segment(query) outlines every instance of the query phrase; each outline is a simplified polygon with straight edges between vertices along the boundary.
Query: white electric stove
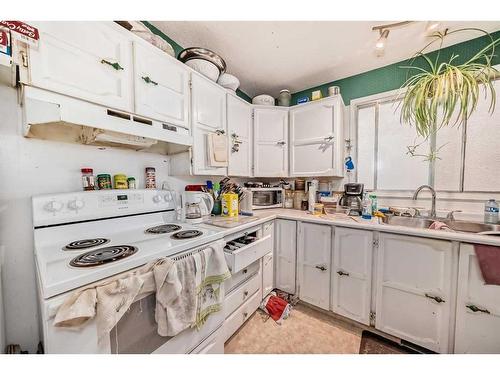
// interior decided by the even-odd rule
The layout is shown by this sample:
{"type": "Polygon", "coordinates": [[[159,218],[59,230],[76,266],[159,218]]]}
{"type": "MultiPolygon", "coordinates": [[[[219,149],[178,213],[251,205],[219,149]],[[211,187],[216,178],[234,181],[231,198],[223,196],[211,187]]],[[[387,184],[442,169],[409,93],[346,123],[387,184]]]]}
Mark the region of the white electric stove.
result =
{"type": "MultiPolygon", "coordinates": [[[[176,220],[175,194],[167,190],[147,190],[106,190],[37,196],[32,198],[33,212],[35,255],[44,330],[46,352],[120,352],[116,347],[115,351],[109,341],[99,348],[92,332],[87,333],[96,343],[90,346],[85,334],[76,337],[68,338],[74,333],[60,332],[50,325],[59,305],[72,290],[132,269],[159,258],[177,255],[208,244],[222,238],[222,232],[217,229],[185,224],[176,220]],[[83,340],[80,344],[74,338],[83,340]]],[[[133,351],[128,338],[123,338],[121,348],[128,348],[133,351]]],[[[184,352],[195,343],[184,343],[179,352],[184,352]]],[[[166,352],[177,352],[177,348],[169,348],[166,352]]],[[[161,347],[151,347],[148,352],[153,352],[161,347]]],[[[195,341],[204,338],[197,333],[195,341]]]]}

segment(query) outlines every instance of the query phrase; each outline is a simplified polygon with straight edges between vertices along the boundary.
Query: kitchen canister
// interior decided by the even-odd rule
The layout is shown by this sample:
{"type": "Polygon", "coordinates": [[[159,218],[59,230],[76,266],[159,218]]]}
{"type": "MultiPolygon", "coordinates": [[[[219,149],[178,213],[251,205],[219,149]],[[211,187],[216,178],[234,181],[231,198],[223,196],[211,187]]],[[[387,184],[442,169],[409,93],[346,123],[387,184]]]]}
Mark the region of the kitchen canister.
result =
{"type": "Polygon", "coordinates": [[[328,96],[334,96],[340,94],[340,87],[338,86],[331,86],[329,87],[328,88],[328,96]]]}
{"type": "Polygon", "coordinates": [[[278,106],[280,106],[289,107],[291,103],[291,94],[289,90],[287,89],[283,89],[285,90],[281,90],[279,95],[278,98],[278,106]]]}

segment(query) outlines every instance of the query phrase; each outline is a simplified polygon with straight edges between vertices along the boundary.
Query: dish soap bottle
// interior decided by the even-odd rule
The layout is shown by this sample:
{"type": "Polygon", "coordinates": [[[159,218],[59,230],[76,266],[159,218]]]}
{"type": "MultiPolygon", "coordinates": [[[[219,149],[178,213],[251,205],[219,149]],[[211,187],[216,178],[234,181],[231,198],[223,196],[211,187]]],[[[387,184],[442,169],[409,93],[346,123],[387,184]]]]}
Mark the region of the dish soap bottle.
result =
{"type": "Polygon", "coordinates": [[[484,222],[486,223],[493,224],[497,224],[499,220],[499,206],[497,202],[493,199],[489,199],[485,204],[484,213],[484,222]]]}
{"type": "Polygon", "coordinates": [[[362,218],[365,219],[371,219],[372,217],[372,202],[369,198],[367,193],[364,193],[363,199],[362,202],[362,218]]]}

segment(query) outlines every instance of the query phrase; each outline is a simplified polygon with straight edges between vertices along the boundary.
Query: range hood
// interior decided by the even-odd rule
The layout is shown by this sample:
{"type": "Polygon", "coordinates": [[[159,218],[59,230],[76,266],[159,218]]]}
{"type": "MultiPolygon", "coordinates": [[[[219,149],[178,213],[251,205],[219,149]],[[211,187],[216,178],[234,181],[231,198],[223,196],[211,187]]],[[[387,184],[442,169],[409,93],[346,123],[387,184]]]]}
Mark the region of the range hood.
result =
{"type": "Polygon", "coordinates": [[[24,136],[37,138],[102,146],[116,146],[169,154],[185,151],[192,143],[192,138],[187,129],[129,113],[112,109],[99,105],[29,86],[24,86],[22,95],[24,136]]]}

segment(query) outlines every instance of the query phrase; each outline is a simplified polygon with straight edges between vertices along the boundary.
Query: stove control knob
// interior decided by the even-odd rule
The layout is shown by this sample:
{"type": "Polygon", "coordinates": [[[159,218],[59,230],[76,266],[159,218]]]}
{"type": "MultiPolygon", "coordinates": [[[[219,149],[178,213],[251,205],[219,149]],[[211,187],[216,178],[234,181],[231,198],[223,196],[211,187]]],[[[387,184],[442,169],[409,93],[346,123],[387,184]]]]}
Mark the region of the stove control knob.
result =
{"type": "Polygon", "coordinates": [[[173,200],[172,195],[170,191],[167,191],[164,196],[164,198],[165,202],[169,202],[173,200]]]}
{"type": "Polygon", "coordinates": [[[153,196],[153,202],[156,203],[161,203],[163,201],[163,197],[160,195],[157,195],[153,196]]]}
{"type": "Polygon", "coordinates": [[[77,199],[75,199],[68,202],[68,208],[72,210],[77,211],[81,209],[85,206],[85,202],[83,200],[77,199]]]}
{"type": "Polygon", "coordinates": [[[53,201],[48,202],[44,207],[45,210],[50,212],[55,213],[59,211],[61,211],[64,206],[64,205],[62,202],[53,200],[53,201]]]}

